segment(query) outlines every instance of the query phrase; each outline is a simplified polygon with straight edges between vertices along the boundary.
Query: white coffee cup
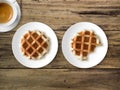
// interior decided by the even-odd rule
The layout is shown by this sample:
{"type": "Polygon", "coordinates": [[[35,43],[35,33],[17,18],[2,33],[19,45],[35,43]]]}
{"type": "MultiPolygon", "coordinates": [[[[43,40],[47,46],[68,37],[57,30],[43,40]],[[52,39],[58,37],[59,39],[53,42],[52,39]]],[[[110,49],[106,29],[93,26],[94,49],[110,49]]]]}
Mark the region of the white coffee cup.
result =
{"type": "Polygon", "coordinates": [[[0,3],[6,3],[12,7],[13,11],[13,15],[11,19],[7,22],[6,23],[2,23],[1,22],[0,27],[6,27],[12,25],[15,21],[17,17],[18,11],[17,13],[17,9],[15,5],[16,0],[0,0],[0,3]]]}

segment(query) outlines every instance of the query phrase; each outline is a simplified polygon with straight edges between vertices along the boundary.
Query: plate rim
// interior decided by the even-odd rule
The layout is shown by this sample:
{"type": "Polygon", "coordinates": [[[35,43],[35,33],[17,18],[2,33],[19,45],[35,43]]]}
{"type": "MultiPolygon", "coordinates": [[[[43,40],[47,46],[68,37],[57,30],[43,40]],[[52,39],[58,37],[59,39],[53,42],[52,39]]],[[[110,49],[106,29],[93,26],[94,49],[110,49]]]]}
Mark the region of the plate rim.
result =
{"type": "MultiPolygon", "coordinates": [[[[57,36],[55,32],[51,27],[44,23],[40,22],[29,22],[25,24],[24,24],[18,28],[14,35],[12,39],[12,52],[16,60],[22,65],[28,68],[38,68],[42,68],[46,66],[52,62],[56,56],[58,51],[58,40],[57,36]],[[48,60],[50,61],[46,63],[46,65],[35,67],[34,66],[33,64],[33,66],[29,66],[23,63],[21,62],[23,61],[18,60],[15,54],[14,48],[13,43],[14,45],[13,41],[14,42],[15,37],[14,37],[18,31],[29,24],[35,24],[36,23],[41,24],[46,26],[51,29],[51,30],[55,36],[56,40],[56,46],[57,44],[56,49],[56,50],[52,59],[50,60],[48,60]]],[[[29,30],[25,30],[23,33],[23,34],[27,31],[29,30]]]]}
{"type": "Polygon", "coordinates": [[[108,51],[109,43],[108,39],[106,34],[101,27],[94,23],[90,22],[78,22],[74,24],[69,27],[65,32],[62,38],[62,44],[61,42],[62,52],[64,57],[69,63],[75,67],[80,68],[84,68],[82,69],[87,68],[92,68],[96,66],[102,62],[106,56],[108,51]],[[64,53],[63,46],[63,41],[65,37],[63,37],[67,34],[65,33],[69,33],[68,32],[72,27],[73,26],[78,24],[92,24],[96,26],[102,30],[102,31],[105,35],[107,42],[106,41],[107,45],[106,52],[102,60],[100,60],[100,62],[96,64],[91,66],[85,67],[78,66],[70,62],[72,61],[68,60],[64,53]]]}
{"type": "Polygon", "coordinates": [[[21,18],[21,12],[20,7],[17,1],[13,4],[15,4],[17,10],[18,10],[16,19],[12,24],[7,27],[1,27],[0,28],[2,28],[2,32],[0,29],[0,33],[8,32],[13,30],[18,24],[21,18]],[[4,29],[4,30],[3,31],[3,29],[4,29]]]}

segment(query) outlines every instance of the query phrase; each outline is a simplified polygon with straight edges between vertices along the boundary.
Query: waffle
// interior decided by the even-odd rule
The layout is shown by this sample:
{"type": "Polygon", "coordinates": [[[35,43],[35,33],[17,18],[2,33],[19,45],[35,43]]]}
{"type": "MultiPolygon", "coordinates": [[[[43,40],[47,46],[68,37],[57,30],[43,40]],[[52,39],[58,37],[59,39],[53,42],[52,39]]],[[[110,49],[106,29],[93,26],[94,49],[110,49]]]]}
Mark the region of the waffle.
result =
{"type": "Polygon", "coordinates": [[[45,55],[48,51],[49,45],[49,40],[48,39],[42,32],[38,31],[29,31],[22,37],[21,42],[21,50],[23,54],[24,55],[30,59],[39,59],[45,55]]]}
{"type": "Polygon", "coordinates": [[[82,31],[78,33],[77,34],[72,40],[71,45],[72,51],[74,54],[76,56],[82,59],[82,60],[86,60],[89,53],[94,52],[94,51],[96,47],[97,46],[101,45],[101,44],[98,37],[97,37],[93,31],[83,30],[85,31],[82,31]]]}

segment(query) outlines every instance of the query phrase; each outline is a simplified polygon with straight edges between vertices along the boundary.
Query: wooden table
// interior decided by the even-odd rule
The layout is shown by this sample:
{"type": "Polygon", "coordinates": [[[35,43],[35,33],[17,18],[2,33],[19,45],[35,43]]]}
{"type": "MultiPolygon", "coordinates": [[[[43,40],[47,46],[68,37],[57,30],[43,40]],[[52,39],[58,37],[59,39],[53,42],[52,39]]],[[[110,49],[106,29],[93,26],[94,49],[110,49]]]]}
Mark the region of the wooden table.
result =
{"type": "Polygon", "coordinates": [[[17,0],[21,8],[22,13],[22,17],[20,22],[17,27],[13,30],[9,32],[5,33],[0,33],[0,90],[120,90],[120,0],[17,0]],[[59,50],[57,55],[53,62],[51,63],[47,66],[40,69],[30,69],[23,66],[19,63],[18,62],[13,55],[11,47],[11,44],[12,38],[16,30],[22,25],[32,21],[36,21],[45,23],[51,27],[52,28],[53,28],[57,35],[59,40],[59,50]],[[91,22],[95,23],[101,27],[105,32],[108,38],[109,43],[109,47],[108,52],[103,62],[96,66],[90,69],[79,69],[73,66],[67,62],[62,53],[61,48],[61,40],[65,31],[73,24],[78,22],[82,22],[83,21],[91,22]]]}

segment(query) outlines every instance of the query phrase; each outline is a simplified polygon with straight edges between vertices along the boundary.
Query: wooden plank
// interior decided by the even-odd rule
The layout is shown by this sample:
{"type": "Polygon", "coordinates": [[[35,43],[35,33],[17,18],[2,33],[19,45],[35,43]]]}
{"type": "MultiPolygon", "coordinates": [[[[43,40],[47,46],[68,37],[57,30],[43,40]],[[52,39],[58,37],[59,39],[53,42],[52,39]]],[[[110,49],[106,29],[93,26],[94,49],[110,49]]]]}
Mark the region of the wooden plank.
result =
{"type": "Polygon", "coordinates": [[[119,21],[120,15],[120,1],[118,0],[110,0],[112,1],[106,0],[26,0],[28,1],[24,0],[22,2],[22,15],[23,13],[21,24],[22,24],[33,21],[37,21],[45,23],[52,27],[53,29],[57,30],[61,30],[65,28],[66,26],[67,28],[71,25],[77,22],[79,22],[86,21],[95,23],[101,26],[105,30],[120,30],[120,19],[119,21]]]}
{"type": "Polygon", "coordinates": [[[0,90],[62,90],[60,89],[65,90],[120,90],[120,70],[114,70],[106,69],[108,70],[100,69],[85,69],[87,70],[79,69],[71,69],[73,70],[65,69],[50,69],[52,70],[46,69],[35,69],[37,70],[29,69],[0,69],[0,90]]]}
{"type": "MultiPolygon", "coordinates": [[[[120,32],[118,31],[106,31],[105,33],[107,34],[109,43],[109,47],[108,52],[103,62],[98,65],[99,66],[93,67],[96,68],[120,68],[120,61],[119,63],[120,57],[120,51],[119,53],[120,49],[119,47],[120,45],[120,32]]],[[[14,32],[15,31],[11,31],[11,32],[1,34],[0,37],[0,68],[25,68],[25,67],[18,63],[14,56],[13,57],[11,46],[12,39],[14,32]]],[[[53,68],[76,68],[74,67],[67,62],[62,53],[61,46],[61,40],[63,36],[64,32],[65,31],[56,31],[57,37],[58,35],[59,43],[59,49],[58,53],[56,57],[53,61],[52,63],[45,67],[43,68],[50,68],[48,69],[53,68]]]]}
{"type": "Polygon", "coordinates": [[[19,24],[13,31],[6,33],[1,33],[0,36],[0,68],[25,68],[17,62],[12,53],[11,46],[11,44],[12,38],[15,32],[22,24],[27,23],[31,21],[39,21],[47,24],[55,30],[59,39],[59,50],[57,55],[53,62],[49,65],[44,68],[75,68],[67,62],[63,56],[61,49],[61,40],[65,31],[68,30],[66,29],[72,25],[70,24],[73,24],[80,21],[89,21],[97,24],[101,26],[106,33],[108,37],[109,41],[109,50],[106,57],[102,63],[96,67],[93,68],[118,68],[120,67],[119,56],[120,52],[119,54],[120,48],[119,50],[120,42],[120,31],[119,33],[120,27],[120,19],[119,21],[120,15],[119,16],[120,8],[120,1],[118,0],[112,0],[111,2],[107,0],[79,0],[33,0],[17,0],[19,3],[21,7],[22,12],[22,16],[21,20],[19,24]],[[118,12],[114,14],[109,14],[112,11],[118,12]],[[97,14],[92,12],[100,12],[97,14]],[[114,64],[113,62],[114,60],[114,64]]]}
{"type": "Polygon", "coordinates": [[[120,47],[119,49],[120,43],[120,9],[120,0],[110,0],[112,1],[106,0],[17,0],[20,6],[22,13],[22,17],[20,22],[18,26],[12,31],[5,33],[0,33],[0,90],[34,90],[32,89],[39,90],[92,90],[120,90],[120,61],[119,63],[120,57],[120,47]],[[95,23],[100,26],[101,26],[107,35],[109,42],[109,49],[104,61],[97,66],[92,68],[93,69],[78,69],[69,64],[65,59],[62,53],[61,48],[61,41],[65,31],[73,24],[77,22],[83,22],[81,21],[86,21],[95,23]],[[45,23],[55,30],[59,40],[59,50],[57,55],[53,62],[47,66],[42,69],[27,69],[23,66],[19,64],[13,55],[12,52],[11,46],[12,38],[16,30],[22,25],[32,21],[37,21],[45,23]]]}

